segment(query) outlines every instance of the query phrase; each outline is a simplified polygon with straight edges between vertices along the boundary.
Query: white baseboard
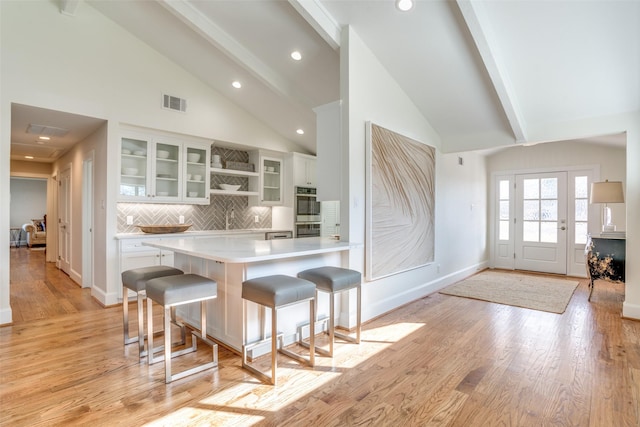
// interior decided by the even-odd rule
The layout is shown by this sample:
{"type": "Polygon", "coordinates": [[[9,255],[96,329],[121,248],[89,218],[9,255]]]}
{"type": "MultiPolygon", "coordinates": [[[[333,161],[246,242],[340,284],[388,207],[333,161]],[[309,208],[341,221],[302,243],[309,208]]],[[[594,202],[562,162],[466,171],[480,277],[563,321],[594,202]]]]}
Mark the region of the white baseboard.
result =
{"type": "Polygon", "coordinates": [[[623,305],[622,316],[625,318],[631,319],[640,320],[640,305],[638,304],[631,304],[627,302],[624,302],[623,305]]]}
{"type": "Polygon", "coordinates": [[[101,289],[94,285],[91,289],[91,295],[103,305],[106,306],[112,306],[121,303],[117,292],[110,293],[106,293],[101,289]]]}
{"type": "Polygon", "coordinates": [[[12,311],[10,307],[5,309],[0,310],[0,325],[12,323],[12,311]]]}
{"type": "MultiPolygon", "coordinates": [[[[362,311],[362,322],[382,315],[403,305],[419,299],[436,292],[445,287],[455,283],[480,271],[488,268],[488,260],[466,268],[412,288],[400,293],[392,295],[385,299],[371,303],[366,308],[363,304],[362,311]]],[[[366,283],[363,286],[363,298],[364,295],[366,283]]]]}

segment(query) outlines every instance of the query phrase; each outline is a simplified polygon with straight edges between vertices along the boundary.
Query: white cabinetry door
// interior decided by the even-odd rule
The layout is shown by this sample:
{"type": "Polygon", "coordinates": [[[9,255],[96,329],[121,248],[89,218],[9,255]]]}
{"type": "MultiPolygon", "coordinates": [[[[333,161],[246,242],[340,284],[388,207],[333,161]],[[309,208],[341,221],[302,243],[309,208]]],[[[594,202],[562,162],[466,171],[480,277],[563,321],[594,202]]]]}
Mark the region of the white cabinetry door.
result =
{"type": "Polygon", "coordinates": [[[181,144],[167,141],[164,141],[155,143],[155,147],[152,171],[153,188],[152,197],[157,202],[173,202],[180,201],[182,197],[182,189],[180,184],[182,173],[182,160],[183,156],[181,144]]]}
{"type": "Polygon", "coordinates": [[[152,144],[149,139],[140,135],[130,134],[123,137],[121,141],[120,172],[119,198],[126,201],[131,200],[146,201],[151,195],[150,183],[148,177],[150,147],[152,144]]]}
{"type": "Polygon", "coordinates": [[[313,156],[304,155],[299,153],[293,153],[293,164],[294,186],[299,187],[316,187],[317,183],[316,166],[316,158],[313,156]]]}
{"type": "Polygon", "coordinates": [[[209,157],[210,153],[210,144],[205,142],[176,140],[172,138],[131,131],[125,131],[121,140],[119,200],[162,203],[208,204],[210,197],[209,191],[210,175],[209,157]]]}
{"type": "Polygon", "coordinates": [[[249,197],[249,204],[254,206],[258,205],[267,206],[278,206],[283,205],[283,188],[284,158],[282,155],[274,154],[266,154],[259,151],[250,153],[250,161],[259,165],[259,175],[257,181],[257,189],[255,179],[250,182],[250,190],[258,192],[258,197],[249,197]]]}
{"type": "MultiPolygon", "coordinates": [[[[171,251],[161,251],[161,250],[142,245],[142,241],[147,239],[126,239],[120,241],[120,273],[131,269],[159,265],[174,266],[174,253],[171,251]]],[[[135,295],[131,290],[129,296],[135,295]]]]}
{"type": "Polygon", "coordinates": [[[185,144],[183,148],[183,156],[185,163],[183,178],[183,195],[186,202],[194,204],[208,204],[210,197],[210,176],[208,164],[210,155],[210,145],[205,145],[201,146],[185,144]]]}

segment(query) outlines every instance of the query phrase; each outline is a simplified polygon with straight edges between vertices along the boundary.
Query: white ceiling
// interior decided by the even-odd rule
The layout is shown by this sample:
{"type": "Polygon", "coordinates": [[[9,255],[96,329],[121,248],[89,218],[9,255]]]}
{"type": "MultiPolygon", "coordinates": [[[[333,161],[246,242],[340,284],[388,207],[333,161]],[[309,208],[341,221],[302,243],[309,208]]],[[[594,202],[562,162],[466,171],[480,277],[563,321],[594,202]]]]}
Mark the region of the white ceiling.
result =
{"type": "MultiPolygon", "coordinates": [[[[93,7],[233,101],[306,150],[315,153],[315,107],[339,99],[339,58],[340,28],[350,24],[413,101],[441,137],[443,152],[489,149],[532,141],[528,136],[548,126],[640,110],[640,0],[553,1],[536,0],[472,1],[418,0],[414,10],[404,13],[396,11],[393,0],[188,0],[128,1],[86,0],[65,3],[79,7],[93,7]],[[295,62],[288,55],[295,49],[302,51],[303,61],[295,62]],[[244,88],[237,90],[230,86],[232,80],[241,80],[244,88]],[[302,137],[294,133],[299,128],[306,130],[302,137]]],[[[25,118],[22,123],[14,123],[13,143],[19,142],[25,118]]],[[[597,141],[624,145],[624,135],[597,141]]],[[[82,14],[72,9],[76,19],[82,19],[82,14]]]]}

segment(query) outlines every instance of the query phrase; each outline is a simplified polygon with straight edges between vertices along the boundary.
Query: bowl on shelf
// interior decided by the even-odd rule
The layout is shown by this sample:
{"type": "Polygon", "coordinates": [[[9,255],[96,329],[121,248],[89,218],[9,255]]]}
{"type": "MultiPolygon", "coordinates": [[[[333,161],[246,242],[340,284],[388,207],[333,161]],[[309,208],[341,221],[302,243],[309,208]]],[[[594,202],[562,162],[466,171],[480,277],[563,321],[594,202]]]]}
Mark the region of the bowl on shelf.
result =
{"type": "Polygon", "coordinates": [[[122,173],[123,175],[127,175],[136,176],[138,173],[138,169],[136,168],[124,167],[126,168],[122,168],[122,173]]]}
{"type": "Polygon", "coordinates": [[[160,234],[161,233],[169,233],[184,232],[193,225],[191,224],[163,224],[161,225],[137,225],[140,229],[142,231],[146,233],[160,234]]]}
{"type": "Polygon", "coordinates": [[[124,149],[121,150],[122,154],[128,155],[132,153],[131,152],[129,149],[122,148],[124,149]]]}
{"type": "Polygon", "coordinates": [[[198,197],[198,192],[196,191],[192,191],[188,192],[188,197],[198,197]]]}
{"type": "Polygon", "coordinates": [[[187,156],[187,161],[193,163],[197,163],[200,159],[201,155],[198,153],[188,153],[187,156]]]}
{"type": "Polygon", "coordinates": [[[143,156],[145,155],[145,151],[141,150],[137,150],[133,152],[134,155],[139,156],[143,156]]]}
{"type": "Polygon", "coordinates": [[[202,181],[202,176],[197,174],[195,175],[193,175],[193,180],[196,181],[202,181]]]}
{"type": "Polygon", "coordinates": [[[240,185],[223,184],[219,184],[219,186],[222,190],[229,191],[236,191],[242,186],[240,185]]]}
{"type": "Polygon", "coordinates": [[[169,192],[162,191],[158,191],[157,193],[156,191],[156,195],[161,197],[165,197],[169,195],[169,192]]]}
{"type": "Polygon", "coordinates": [[[165,159],[169,158],[170,153],[169,152],[169,151],[162,150],[158,150],[156,153],[156,156],[161,159],[165,159]]]}

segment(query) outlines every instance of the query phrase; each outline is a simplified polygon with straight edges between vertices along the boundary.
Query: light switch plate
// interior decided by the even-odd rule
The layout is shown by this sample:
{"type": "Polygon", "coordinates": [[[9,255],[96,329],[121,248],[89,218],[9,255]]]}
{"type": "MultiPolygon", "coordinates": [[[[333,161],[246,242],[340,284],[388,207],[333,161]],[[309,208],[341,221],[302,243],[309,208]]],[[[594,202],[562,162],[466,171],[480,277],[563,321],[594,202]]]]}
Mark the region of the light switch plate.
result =
{"type": "Polygon", "coordinates": [[[184,224],[185,219],[183,215],[180,215],[179,218],[179,224],[184,224]]]}
{"type": "Polygon", "coordinates": [[[126,224],[128,225],[132,225],[133,223],[133,216],[130,215],[126,217],[126,224]]]}

